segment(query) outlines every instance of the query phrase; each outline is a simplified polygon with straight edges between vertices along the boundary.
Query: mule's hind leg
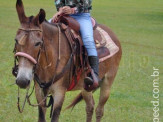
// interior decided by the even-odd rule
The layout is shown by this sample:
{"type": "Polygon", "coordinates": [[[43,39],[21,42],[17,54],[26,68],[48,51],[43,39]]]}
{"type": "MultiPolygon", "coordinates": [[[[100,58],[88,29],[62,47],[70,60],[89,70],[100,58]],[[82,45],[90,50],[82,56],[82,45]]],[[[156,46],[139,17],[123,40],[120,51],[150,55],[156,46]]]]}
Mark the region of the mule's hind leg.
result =
{"type": "MultiPolygon", "coordinates": [[[[46,122],[45,116],[46,112],[46,107],[41,107],[46,105],[46,101],[42,102],[43,103],[39,106],[38,107],[39,117],[38,122],[46,122]]],[[[37,83],[35,85],[35,91],[37,102],[39,103],[43,100],[45,96],[44,96],[42,91],[40,87],[39,87],[37,83]]]]}
{"type": "Polygon", "coordinates": [[[82,91],[82,95],[84,100],[85,100],[86,106],[86,113],[87,115],[86,122],[91,122],[92,121],[92,117],[94,109],[94,101],[93,97],[92,92],[90,92],[82,91]]]}
{"type": "Polygon", "coordinates": [[[110,89],[112,84],[114,80],[115,75],[110,77],[107,75],[106,75],[104,80],[101,85],[100,93],[100,97],[98,105],[96,109],[96,122],[100,122],[102,117],[104,113],[104,106],[108,99],[110,94],[110,89]]]}

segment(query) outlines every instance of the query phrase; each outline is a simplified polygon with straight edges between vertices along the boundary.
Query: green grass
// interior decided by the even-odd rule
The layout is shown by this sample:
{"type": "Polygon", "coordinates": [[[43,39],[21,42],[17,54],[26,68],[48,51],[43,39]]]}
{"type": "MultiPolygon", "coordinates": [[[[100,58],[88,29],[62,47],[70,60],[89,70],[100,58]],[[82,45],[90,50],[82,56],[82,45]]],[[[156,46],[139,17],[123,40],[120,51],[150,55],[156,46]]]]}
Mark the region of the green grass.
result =
{"type": "MultiPolygon", "coordinates": [[[[93,8],[92,15],[96,18],[98,22],[107,25],[114,31],[121,41],[123,51],[123,55],[120,67],[116,78],[112,88],[110,98],[105,106],[105,112],[102,121],[103,122],[151,122],[153,118],[153,107],[150,101],[153,100],[152,94],[153,86],[153,78],[149,76],[153,73],[153,67],[159,68],[160,76],[159,88],[160,90],[160,112],[160,121],[163,121],[163,103],[162,105],[163,97],[163,81],[162,83],[163,75],[163,46],[162,42],[163,36],[163,1],[161,0],[98,0],[93,0],[93,8]]],[[[11,74],[11,70],[13,65],[13,55],[12,51],[14,46],[14,39],[19,23],[15,8],[15,4],[16,0],[1,0],[0,5],[0,122],[33,122],[37,121],[37,108],[30,107],[26,105],[24,113],[20,114],[17,109],[17,86],[10,86],[15,80],[11,74]]],[[[56,11],[52,0],[46,0],[42,1],[34,0],[23,0],[27,16],[38,14],[39,8],[44,8],[47,13],[47,19],[49,19],[56,11]]],[[[71,113],[70,110],[61,113],[60,120],[62,122],[84,122],[85,118],[85,102],[80,102],[71,113]]],[[[70,103],[72,99],[76,96],[79,91],[75,92],[69,92],[67,93],[63,108],[70,103]]],[[[99,94],[99,90],[93,94],[97,105],[99,94]]],[[[47,112],[47,120],[50,121],[49,116],[49,109],[47,112]]],[[[36,102],[33,94],[32,98],[32,102],[36,102]]],[[[94,115],[93,121],[95,121],[95,117],[94,115]]]]}

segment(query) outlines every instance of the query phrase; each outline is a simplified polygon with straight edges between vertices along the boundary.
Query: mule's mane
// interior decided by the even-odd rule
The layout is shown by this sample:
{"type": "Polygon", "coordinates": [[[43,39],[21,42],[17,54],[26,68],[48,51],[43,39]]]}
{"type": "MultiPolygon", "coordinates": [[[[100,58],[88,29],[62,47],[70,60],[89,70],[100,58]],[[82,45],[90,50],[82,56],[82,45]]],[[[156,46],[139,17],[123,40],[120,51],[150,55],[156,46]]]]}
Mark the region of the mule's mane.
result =
{"type": "MultiPolygon", "coordinates": [[[[58,24],[56,23],[51,23],[45,19],[44,22],[45,23],[49,25],[51,25],[57,27],[58,24]]],[[[32,15],[28,17],[28,23],[31,23],[34,18],[34,16],[32,15]]]]}
{"type": "Polygon", "coordinates": [[[44,20],[44,22],[42,23],[42,27],[43,27],[42,29],[43,29],[44,34],[46,33],[46,35],[49,35],[50,34],[51,36],[55,36],[58,33],[58,24],[55,24],[55,23],[50,23],[47,20],[44,20]],[[51,34],[52,34],[52,35],[51,34]]]}
{"type": "Polygon", "coordinates": [[[30,16],[29,19],[29,23],[31,23],[34,17],[35,16],[30,16]]]}
{"type": "Polygon", "coordinates": [[[45,21],[43,21],[47,24],[57,27],[58,24],[56,23],[52,23],[48,22],[45,18],[45,21]]]}

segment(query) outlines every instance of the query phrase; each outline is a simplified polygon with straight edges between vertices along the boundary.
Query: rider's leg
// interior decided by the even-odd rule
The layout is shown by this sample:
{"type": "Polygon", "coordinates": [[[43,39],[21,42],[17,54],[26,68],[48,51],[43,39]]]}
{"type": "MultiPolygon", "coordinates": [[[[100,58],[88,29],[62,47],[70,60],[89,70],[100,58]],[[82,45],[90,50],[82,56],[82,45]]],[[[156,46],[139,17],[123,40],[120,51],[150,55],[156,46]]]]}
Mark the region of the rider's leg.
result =
{"type": "MultiPolygon", "coordinates": [[[[97,52],[93,36],[93,29],[91,20],[90,13],[80,13],[82,14],[76,14],[71,16],[78,21],[80,25],[80,31],[84,45],[87,50],[88,56],[90,57],[88,57],[91,68],[95,71],[94,72],[98,78],[99,64],[99,62],[97,54],[97,52]]],[[[93,80],[92,77],[86,77],[85,79],[85,83],[88,85],[92,85],[93,84],[93,80]]]]}

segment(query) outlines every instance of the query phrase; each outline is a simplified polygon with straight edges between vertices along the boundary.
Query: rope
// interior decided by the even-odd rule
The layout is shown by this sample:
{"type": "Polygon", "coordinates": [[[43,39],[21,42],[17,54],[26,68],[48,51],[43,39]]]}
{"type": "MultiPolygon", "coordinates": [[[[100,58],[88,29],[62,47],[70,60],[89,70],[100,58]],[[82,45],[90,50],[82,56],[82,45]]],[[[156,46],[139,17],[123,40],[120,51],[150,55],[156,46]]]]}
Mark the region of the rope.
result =
{"type": "Polygon", "coordinates": [[[17,104],[19,112],[22,113],[24,109],[27,98],[29,90],[29,88],[27,89],[25,99],[21,110],[20,105],[20,99],[19,86],[18,88],[18,99],[17,104]]]}
{"type": "Polygon", "coordinates": [[[58,47],[59,49],[58,56],[59,61],[61,57],[60,56],[60,46],[61,36],[61,32],[60,27],[61,26],[57,25],[59,33],[58,34],[58,47]]]}

